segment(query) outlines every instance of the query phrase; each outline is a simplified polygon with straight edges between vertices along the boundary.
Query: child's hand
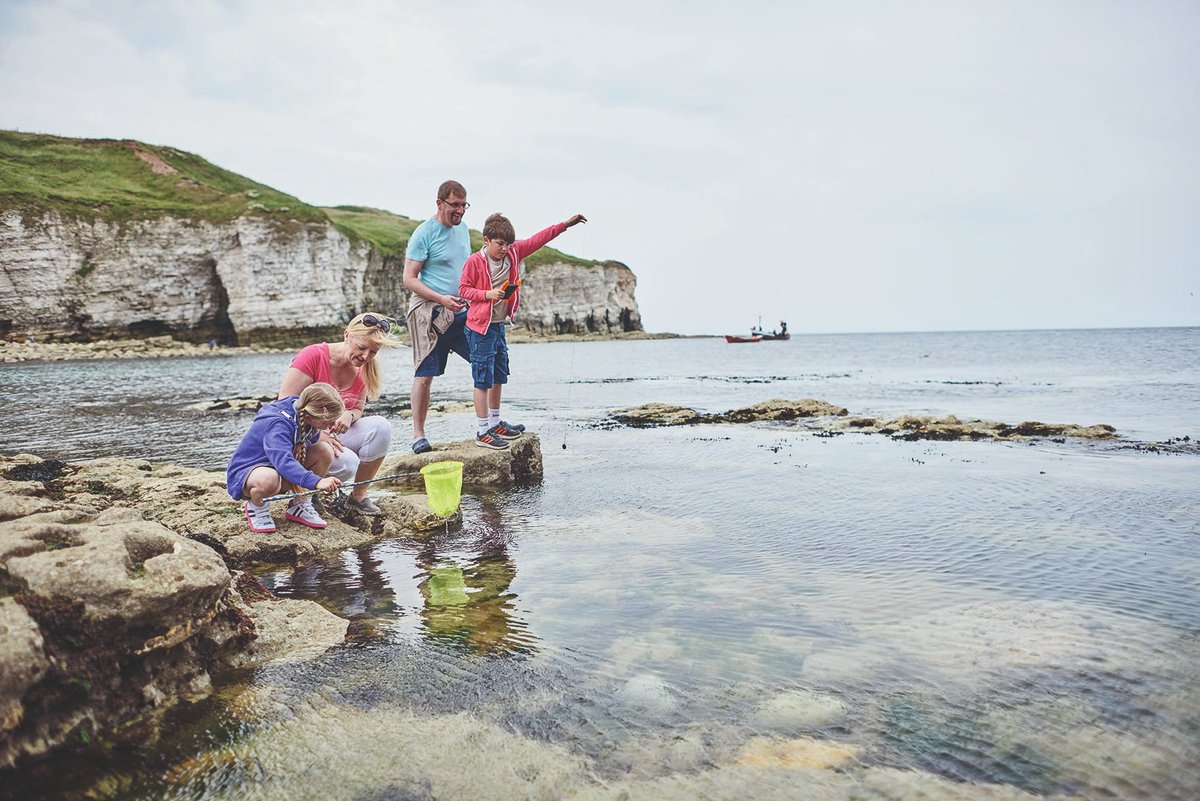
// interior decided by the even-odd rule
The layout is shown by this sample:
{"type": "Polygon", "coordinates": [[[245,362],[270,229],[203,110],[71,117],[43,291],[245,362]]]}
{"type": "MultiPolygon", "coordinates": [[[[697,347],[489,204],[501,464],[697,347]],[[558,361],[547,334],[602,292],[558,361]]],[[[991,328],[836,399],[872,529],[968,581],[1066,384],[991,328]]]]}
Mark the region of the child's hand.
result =
{"type": "Polygon", "coordinates": [[[566,228],[572,227],[580,223],[587,223],[587,218],[581,214],[575,214],[563,223],[566,228]]]}
{"type": "Polygon", "coordinates": [[[316,489],[325,492],[332,492],[338,489],[342,482],[338,477],[328,476],[321,479],[318,483],[316,489]]]}
{"type": "Polygon", "coordinates": [[[485,294],[486,298],[491,301],[495,301],[499,300],[504,296],[505,290],[504,288],[496,288],[486,291],[485,294]]]}

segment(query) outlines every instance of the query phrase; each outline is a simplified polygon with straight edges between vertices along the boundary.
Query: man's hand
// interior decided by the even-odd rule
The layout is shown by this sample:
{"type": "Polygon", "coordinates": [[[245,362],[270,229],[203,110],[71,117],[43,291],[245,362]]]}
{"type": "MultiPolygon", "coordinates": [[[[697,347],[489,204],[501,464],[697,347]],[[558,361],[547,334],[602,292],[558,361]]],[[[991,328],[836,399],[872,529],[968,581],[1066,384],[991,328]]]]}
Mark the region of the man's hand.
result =
{"type": "Polygon", "coordinates": [[[441,297],[439,301],[442,306],[453,312],[457,312],[467,307],[466,304],[461,298],[450,295],[446,295],[441,297]]]}
{"type": "Polygon", "coordinates": [[[576,214],[562,223],[567,229],[581,223],[587,223],[587,218],[581,214],[576,214]]]}

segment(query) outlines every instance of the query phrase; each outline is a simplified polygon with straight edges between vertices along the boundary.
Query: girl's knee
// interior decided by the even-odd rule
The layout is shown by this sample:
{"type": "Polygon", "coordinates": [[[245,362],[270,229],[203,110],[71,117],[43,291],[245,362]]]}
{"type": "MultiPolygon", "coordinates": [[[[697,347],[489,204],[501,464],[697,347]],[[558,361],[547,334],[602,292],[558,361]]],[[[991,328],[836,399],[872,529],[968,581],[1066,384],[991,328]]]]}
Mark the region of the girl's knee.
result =
{"type": "Polygon", "coordinates": [[[316,443],[308,448],[307,456],[304,462],[304,466],[316,473],[322,474],[334,460],[335,456],[332,446],[328,442],[321,441],[316,443]]]}

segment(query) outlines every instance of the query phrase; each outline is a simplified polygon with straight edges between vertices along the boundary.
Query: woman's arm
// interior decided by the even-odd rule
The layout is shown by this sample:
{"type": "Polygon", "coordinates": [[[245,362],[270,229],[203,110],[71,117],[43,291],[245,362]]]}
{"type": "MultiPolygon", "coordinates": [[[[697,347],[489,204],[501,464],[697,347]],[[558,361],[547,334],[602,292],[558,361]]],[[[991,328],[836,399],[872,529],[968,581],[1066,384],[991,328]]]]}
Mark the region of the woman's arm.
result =
{"type": "MultiPolygon", "coordinates": [[[[336,434],[344,433],[356,422],[363,417],[365,410],[365,393],[359,396],[356,406],[345,410],[337,419],[330,428],[329,432],[336,434]]],[[[335,452],[340,453],[341,447],[335,449],[335,452]]]]}
{"type": "Polygon", "coordinates": [[[289,367],[285,375],[277,397],[282,398],[300,394],[302,390],[314,382],[312,377],[300,370],[294,367],[289,367]]]}

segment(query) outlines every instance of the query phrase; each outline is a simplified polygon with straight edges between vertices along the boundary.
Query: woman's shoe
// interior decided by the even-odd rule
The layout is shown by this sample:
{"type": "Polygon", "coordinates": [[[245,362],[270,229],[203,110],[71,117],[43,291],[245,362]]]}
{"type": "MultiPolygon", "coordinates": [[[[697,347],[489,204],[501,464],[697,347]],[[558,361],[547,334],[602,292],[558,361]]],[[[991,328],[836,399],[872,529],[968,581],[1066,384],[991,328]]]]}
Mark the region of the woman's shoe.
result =
{"type": "Polygon", "coordinates": [[[350,510],[359,514],[371,516],[381,515],[382,511],[376,503],[369,498],[364,496],[362,499],[357,499],[353,496],[347,497],[347,508],[350,510]]]}

